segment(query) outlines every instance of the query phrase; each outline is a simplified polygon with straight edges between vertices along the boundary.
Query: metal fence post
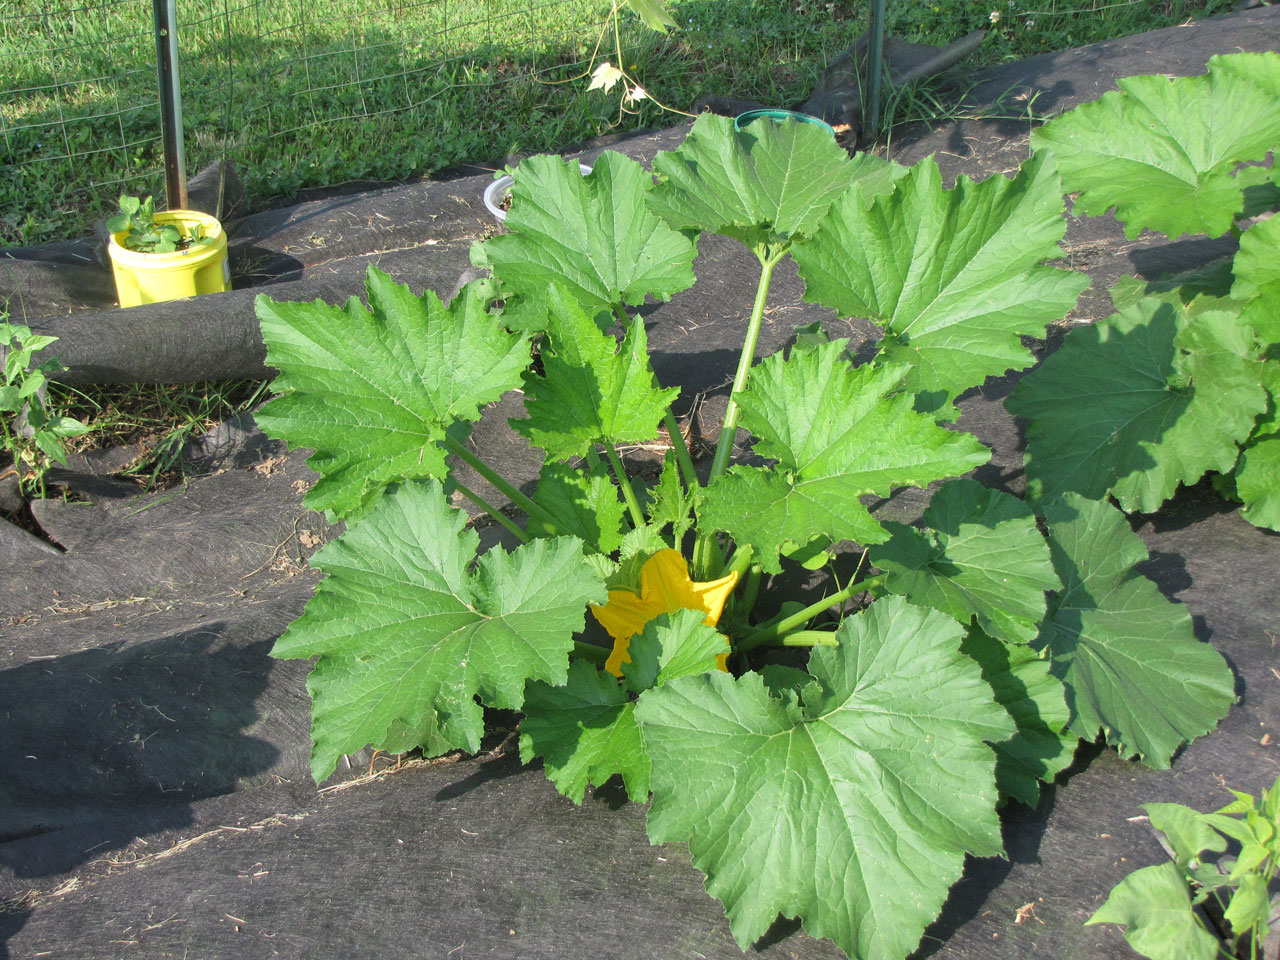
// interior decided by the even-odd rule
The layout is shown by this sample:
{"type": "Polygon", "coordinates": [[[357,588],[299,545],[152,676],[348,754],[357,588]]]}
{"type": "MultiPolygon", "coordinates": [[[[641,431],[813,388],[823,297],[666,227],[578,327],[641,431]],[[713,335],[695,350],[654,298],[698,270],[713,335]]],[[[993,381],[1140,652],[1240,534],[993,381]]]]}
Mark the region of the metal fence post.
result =
{"type": "Polygon", "coordinates": [[[883,52],[885,5],[886,0],[872,0],[870,16],[867,72],[869,85],[869,108],[865,118],[864,129],[870,131],[872,140],[878,134],[880,115],[880,96],[883,73],[883,52]]]}
{"type": "Polygon", "coordinates": [[[167,206],[168,210],[187,209],[187,199],[181,94],[178,72],[178,54],[176,30],[176,0],[153,0],[153,5],[162,128],[162,140],[167,206]]]}

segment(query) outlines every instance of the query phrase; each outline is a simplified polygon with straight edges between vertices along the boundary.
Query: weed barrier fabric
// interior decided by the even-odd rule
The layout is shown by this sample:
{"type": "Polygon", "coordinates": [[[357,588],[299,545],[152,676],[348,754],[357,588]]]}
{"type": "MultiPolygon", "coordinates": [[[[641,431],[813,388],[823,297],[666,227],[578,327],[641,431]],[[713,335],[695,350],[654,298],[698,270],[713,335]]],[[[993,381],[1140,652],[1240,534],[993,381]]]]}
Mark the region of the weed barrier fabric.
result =
{"type": "MultiPolygon", "coordinates": [[[[640,809],[607,784],[577,806],[556,794],[539,769],[519,766],[510,716],[495,715],[481,756],[403,765],[364,754],[349,757],[321,790],[310,781],[306,662],[271,660],[270,646],[309,598],[317,578],[305,559],[337,531],[300,503],[312,476],[304,456],[262,436],[246,417],[192,447],[186,485],[140,498],[83,473],[61,477],[92,503],[40,505],[38,519],[67,552],[0,564],[0,696],[5,734],[0,751],[0,957],[289,957],[730,958],[742,956],[682,846],[649,846],[640,809]]],[[[1153,771],[1093,747],[1081,747],[1071,774],[1046,789],[1036,810],[1011,803],[1003,815],[1007,860],[972,860],[915,956],[975,960],[1133,957],[1116,928],[1081,925],[1125,874],[1164,857],[1138,805],[1168,800],[1212,810],[1229,799],[1222,785],[1257,792],[1280,772],[1279,600],[1280,537],[1254,528],[1202,485],[1133,523],[1152,555],[1143,568],[1165,594],[1187,604],[1200,639],[1222,651],[1236,672],[1239,701],[1217,731],[1185,748],[1170,771],[1153,771]]],[[[684,387],[679,413],[708,431],[721,410],[754,280],[755,260],[729,243],[708,236],[700,243],[699,288],[644,309],[659,380],[684,387]]],[[[1081,72],[1057,71],[1050,57],[1028,81],[1071,102],[1096,96],[1111,78],[1141,72],[1198,73],[1214,52],[1280,47],[1280,12],[1272,8],[1056,56],[1081,72]]],[[[319,202],[260,226],[254,248],[288,232],[280,254],[302,262],[300,275],[262,288],[276,298],[339,301],[358,291],[367,261],[404,271],[398,279],[448,292],[466,264],[466,232],[390,249],[407,238],[384,235],[361,256],[305,260],[297,238],[338,208],[319,202]]],[[[1126,244],[1112,220],[1073,221],[1065,248],[1102,284],[1127,271],[1149,276],[1212,259],[1214,248],[1202,242],[1126,244]]],[[[995,448],[979,479],[1018,492],[1022,485],[1019,429],[1001,405],[1012,377],[961,398],[962,425],[995,448]]],[[[991,122],[965,122],[898,149],[937,152],[946,170],[978,176],[1012,167],[1026,148],[991,122]],[[964,157],[946,155],[954,141],[972,145],[964,157]]],[[[816,320],[858,345],[874,332],[802,301],[795,274],[780,272],[760,352],[785,344],[796,326],[816,320]]],[[[497,466],[527,480],[535,469],[504,425],[519,403],[511,397],[487,416],[472,440],[497,466]]],[[[752,953],[767,957],[824,960],[841,954],[781,919],[752,953]]],[[[257,350],[249,289],[178,304],[215,324],[237,323],[257,350]]],[[[627,142],[626,151],[645,159],[680,142],[683,128],[627,142]]],[[[879,505],[885,515],[911,517],[924,501],[918,492],[879,505]]],[[[392,213],[396,191],[362,194],[359,202],[392,213]]],[[[1106,315],[1106,299],[1085,297],[1076,320],[1106,315]]],[[[83,366],[124,368],[85,349],[83,366]]],[[[350,226],[342,242],[361,249],[350,226]]]]}

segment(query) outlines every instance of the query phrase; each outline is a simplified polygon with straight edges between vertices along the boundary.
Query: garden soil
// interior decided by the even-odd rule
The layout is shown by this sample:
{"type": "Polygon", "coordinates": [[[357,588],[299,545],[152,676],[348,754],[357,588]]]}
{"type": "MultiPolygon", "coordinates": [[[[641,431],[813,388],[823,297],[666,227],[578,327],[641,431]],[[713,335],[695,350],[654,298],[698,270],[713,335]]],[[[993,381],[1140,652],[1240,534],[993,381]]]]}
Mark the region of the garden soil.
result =
{"type": "MultiPolygon", "coordinates": [[[[313,478],[301,452],[265,438],[245,415],[188,447],[185,483],[144,497],[110,475],[110,457],[80,458],[55,478],[81,499],[34,504],[34,516],[60,549],[0,523],[0,958],[591,958],[733,958],[741,955],[683,846],[649,846],[642,811],[607,784],[576,807],[518,759],[512,715],[494,714],[482,755],[425,762],[355,754],[319,789],[308,776],[308,663],[270,659],[271,644],[300,612],[318,580],[306,558],[339,531],[300,503],[313,478]]],[[[1229,800],[1224,786],[1258,792],[1280,774],[1279,537],[1252,527],[1202,485],[1134,524],[1152,554],[1143,571],[1191,612],[1199,638],[1223,652],[1236,672],[1239,701],[1217,731],[1184,749],[1169,771],[1154,771],[1088,745],[1035,809],[1011,803],[1004,816],[1007,859],[971,860],[916,956],[958,960],[1103,960],[1132,956],[1116,928],[1082,925],[1123,875],[1164,856],[1138,805],[1172,800],[1209,810],[1229,800]]],[[[237,290],[174,304],[112,310],[110,278],[90,242],[0,252],[0,294],[38,330],[61,337],[56,347],[74,382],[207,379],[265,374],[252,301],[262,291],[280,300],[342,300],[359,293],[369,263],[418,288],[449,293],[467,268],[469,243],[495,230],[479,198],[488,178],[475,176],[333,196],[243,218],[229,225],[237,290]]],[[[1101,95],[1121,76],[1140,73],[1199,74],[1213,53],[1280,48],[1280,9],[1270,7],[981,72],[969,98],[1057,111],[1101,95]]],[[[701,240],[698,288],[644,309],[659,380],[683,388],[680,411],[694,437],[710,438],[723,405],[753,287],[755,260],[728,240],[701,240]]],[[[1106,286],[1124,272],[1153,278],[1230,252],[1221,242],[1125,238],[1113,219],[1071,220],[1062,261],[1095,279],[1076,312],[1036,348],[1049,351],[1064,328],[1107,315],[1106,286]]],[[[905,163],[935,153],[947,176],[1007,173],[1026,155],[1025,121],[968,120],[897,136],[890,154],[905,163]]],[[[1012,382],[996,379],[961,400],[962,424],[995,448],[982,481],[1017,493],[1022,485],[1019,427],[1000,405],[1012,382]]],[[[784,269],[775,284],[760,351],[783,346],[797,325],[821,320],[830,332],[865,344],[873,331],[801,301],[799,279],[784,269]]],[[[538,467],[504,422],[519,406],[511,397],[488,412],[472,439],[479,451],[527,483],[538,467]]],[[[808,938],[794,921],[779,920],[752,955],[817,960],[841,956],[830,943],[808,938]]],[[[684,138],[682,126],[613,145],[645,161],[684,138]]],[[[886,516],[916,516],[924,499],[918,492],[879,504],[886,516]]],[[[639,470],[652,450],[630,453],[639,470]]]]}

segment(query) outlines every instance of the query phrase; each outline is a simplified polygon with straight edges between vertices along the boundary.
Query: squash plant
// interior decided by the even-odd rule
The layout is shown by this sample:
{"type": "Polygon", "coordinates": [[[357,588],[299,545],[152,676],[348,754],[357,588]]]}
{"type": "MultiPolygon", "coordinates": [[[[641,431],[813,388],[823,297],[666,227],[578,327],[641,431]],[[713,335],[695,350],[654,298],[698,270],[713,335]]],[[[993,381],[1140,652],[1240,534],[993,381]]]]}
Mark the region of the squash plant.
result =
{"type": "MultiPolygon", "coordinates": [[[[621,154],[604,153],[586,178],[553,156],[529,158],[518,169],[506,233],[474,251],[493,276],[469,285],[447,306],[430,290],[420,297],[371,267],[365,304],[256,302],[279,395],[258,416],[265,431],[306,448],[319,477],[305,503],[346,520],[347,531],[312,558],[325,575],[303,614],[276,643],[274,656],[313,658],[313,776],[323,781],[343,754],[371,745],[391,752],[477,750],[487,707],[522,710],[520,747],[571,800],[614,776],[648,809],[650,839],[685,842],[744,950],[784,914],[857,958],[901,958],[913,950],[961,872],[965,855],[1002,855],[998,807],[1010,797],[1030,804],[1071,759],[1079,739],[1103,738],[1123,755],[1165,768],[1181,745],[1214,728],[1233,702],[1233,676],[1221,655],[1194,637],[1190,617],[1137,571],[1147,551],[1102,489],[1037,485],[1028,501],[964,477],[991,454],[977,438],[953,427],[956,398],[990,377],[1033,365],[1024,342],[1070,311],[1088,278],[1050,265],[1066,228],[1057,157],[1042,150],[1015,175],[945,187],[932,159],[908,169],[865,155],[851,157],[814,126],[764,121],[735,132],[731,121],[703,115],[677,150],[656,156],[652,173],[621,154]],[[656,382],[637,305],[691,287],[698,236],[707,231],[741,241],[759,260],[756,294],[717,448],[703,479],[670,412],[677,390],[656,382]],[[873,359],[855,364],[844,341],[804,328],[789,349],[755,361],[772,272],[786,255],[795,259],[809,300],[877,323],[884,332],[873,359]],[[526,412],[510,424],[546,457],[532,493],[515,488],[466,444],[483,407],[517,388],[526,412]],[[766,577],[797,563],[827,571],[828,589],[819,601],[759,603],[766,577]],[[673,446],[658,482],[647,489],[625,474],[617,445],[655,440],[664,428],[673,446]],[[881,520],[864,502],[903,487],[938,485],[919,525],[881,520]],[[454,497],[470,498],[522,543],[483,553],[454,497]],[[515,521],[450,472],[453,463],[467,463],[524,513],[515,521]],[[859,557],[857,573],[842,579],[829,558],[847,540],[859,557]],[[611,648],[583,640],[588,614],[610,634],[611,648]],[[777,646],[810,653],[786,667],[761,656],[777,646]],[[749,457],[734,457],[740,428],[750,434],[749,457]]],[[[1219,389],[1196,373],[1179,396],[1219,389]]]]}

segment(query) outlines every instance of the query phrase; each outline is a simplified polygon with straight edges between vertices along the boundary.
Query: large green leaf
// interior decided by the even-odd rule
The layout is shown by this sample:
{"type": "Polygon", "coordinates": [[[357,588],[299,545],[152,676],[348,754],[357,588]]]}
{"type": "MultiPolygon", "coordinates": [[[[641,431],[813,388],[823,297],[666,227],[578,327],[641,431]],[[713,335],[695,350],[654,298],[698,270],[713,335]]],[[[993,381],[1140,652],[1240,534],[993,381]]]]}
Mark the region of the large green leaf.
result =
{"type": "Polygon", "coordinates": [[[554,282],[562,285],[587,308],[640,305],[647,294],[664,300],[696,282],[691,268],[697,245],[648,211],[643,200],[652,186],[652,176],[639,163],[616,152],[605,152],[597,159],[590,175],[582,177],[576,160],[569,164],[554,156],[534,156],[522,161],[517,171],[506,225],[509,232],[484,243],[483,254],[504,288],[526,297],[535,296],[554,282]]]}
{"type": "Polygon", "coordinates": [[[1071,763],[1080,738],[1068,729],[1070,713],[1066,703],[1064,684],[1051,673],[1051,663],[1025,644],[1009,644],[993,638],[976,626],[971,626],[961,650],[980,664],[983,677],[991,686],[1000,705],[1006,709],[1017,726],[1017,734],[1010,739],[993,744],[997,756],[996,781],[1000,794],[1034,807],[1039,800],[1040,782],[1049,782],[1071,763]]]}
{"type": "Polygon", "coordinates": [[[531,373],[525,379],[527,419],[511,419],[511,426],[545,451],[552,460],[585,455],[593,443],[642,442],[656,438],[661,420],[680,389],[658,389],[650,363],[643,319],[633,320],[620,346],[611,335],[602,333],[566,290],[555,284],[546,292],[550,311],[548,335],[551,344],[542,351],[544,377],[531,373]]]}
{"type": "Polygon", "coordinates": [[[1233,673],[1215,648],[1196,639],[1187,609],[1169,601],[1135,567],[1148,558],[1143,542],[1130,530],[1123,514],[1109,503],[1068,495],[1044,508],[1054,565],[1065,587],[1052,601],[1037,646],[1049,650],[1055,674],[1065,682],[1073,713],[1071,728],[1084,739],[1095,739],[1100,730],[1123,757],[1138,756],[1151,767],[1166,768],[1178,747],[1213,729],[1227,713],[1235,698],[1233,673]]]}
{"type": "MultiPolygon", "coordinates": [[[[341,755],[368,746],[383,747],[396,729],[429,732],[456,747],[476,752],[484,728],[480,701],[492,707],[516,709],[522,705],[526,679],[564,683],[575,632],[583,629],[587,604],[605,602],[606,591],[583,557],[581,541],[575,538],[537,539],[508,554],[496,549],[482,556],[474,572],[468,569],[479,543],[476,532],[464,529],[466,514],[447,505],[441,486],[433,481],[426,485],[406,484],[382,498],[342,535],[315,555],[311,562],[326,574],[304,612],[277,641],[271,655],[284,658],[319,658],[307,682],[313,698],[313,773],[318,782],[329,775],[341,755]]],[[[392,738],[404,750],[403,737],[392,738]]]]}
{"type": "Polygon", "coordinates": [[[652,165],[662,181],[647,198],[651,209],[678,229],[704,230],[735,238],[753,250],[765,244],[799,241],[812,234],[833,200],[858,180],[866,178],[869,190],[891,191],[894,177],[887,175],[903,168],[864,155],[854,160],[821,127],[801,122],[758,122],[735,132],[733,120],[706,113],[699,116],[684,143],[675,152],[659,152],[652,165]]]}
{"type": "Polygon", "coordinates": [[[308,463],[321,477],[303,502],[311,508],[346,515],[365,505],[390,482],[446,475],[445,456],[438,444],[454,421],[479,419],[481,407],[521,384],[520,373],[530,362],[528,342],[492,322],[479,298],[460,294],[447,309],[430,290],[420,298],[371,265],[366,276],[369,310],[353,297],[343,309],[323,303],[281,303],[260,294],[255,304],[267,350],[267,364],[280,370],[272,388],[284,394],[268,403],[256,416],[261,428],[294,446],[314,449],[308,463]]]}
{"type": "Polygon", "coordinates": [[[1265,344],[1280,344],[1280,216],[1273,216],[1250,227],[1243,235],[1232,265],[1234,280],[1231,290],[1231,298],[1244,302],[1243,317],[1256,331],[1265,344]]]}
{"type": "Polygon", "coordinates": [[[889,597],[841,624],[839,647],[816,649],[808,665],[815,679],[801,700],[789,691],[772,698],[759,674],[749,673],[737,680],[719,672],[674,680],[645,694],[635,710],[652,764],[653,803],[647,820],[651,840],[688,842],[694,864],[707,874],[707,891],[724,901],[736,941],[744,948],[764,934],[779,915],[802,918],[808,934],[829,938],[855,960],[899,960],[913,949],[962,870],[965,852],[988,857],[1003,852],[995,809],[994,754],[987,744],[1011,737],[1014,725],[982,679],[977,664],[960,653],[961,625],[943,615],[889,597]]]}
{"type": "Polygon", "coordinates": [[[837,310],[842,315],[872,319],[886,328],[882,348],[888,362],[909,362],[913,371],[905,386],[922,395],[919,410],[945,409],[958,394],[992,376],[1029,366],[1035,359],[1019,338],[1044,335],[1046,325],[1065,316],[1089,282],[1086,275],[1040,265],[1040,261],[1062,255],[1058,245],[1065,232],[1062,191],[1054,165],[1043,157],[1027,162],[1013,180],[996,175],[976,184],[962,175],[952,190],[943,189],[938,167],[931,158],[914,166],[895,191],[866,207],[857,189],[836,201],[814,240],[792,251],[806,285],[805,299],[837,310]]]}
{"type": "Polygon", "coordinates": [[[887,520],[884,525],[892,537],[871,550],[869,559],[886,573],[885,587],[919,605],[933,607],[965,623],[974,617],[984,630],[1002,640],[1027,643],[1034,639],[1046,608],[1045,592],[1061,586],[1030,508],[1019,498],[983,487],[974,480],[966,479],[946,483],[933,496],[923,517],[924,531],[887,520]]]}
{"type": "Polygon", "coordinates": [[[964,473],[988,460],[991,452],[970,435],[942,429],[930,417],[914,412],[909,395],[886,396],[900,384],[902,367],[852,367],[844,351],[846,340],[798,342],[785,358],[781,353],[768,357],[755,368],[748,389],[739,395],[741,425],[757,436],[754,452],[779,462],[775,469],[736,465],[707,489],[698,517],[701,528],[727,531],[738,542],[752,545],[766,571],[780,572],[778,557],[788,542],[802,546],[815,537],[875,544],[888,536],[859,499],[865,494],[889,495],[895,487],[917,486],[964,473]]]}
{"type": "Polygon", "coordinates": [[[1206,75],[1174,79],[1163,76],[1139,76],[1118,80],[1119,88],[1031,132],[1033,151],[1051,150],[1059,162],[1066,191],[1079,194],[1074,207],[1076,214],[1099,215],[1113,209],[1131,240],[1145,227],[1176,237],[1183,234],[1221,235],[1231,228],[1233,217],[1243,209],[1243,189],[1266,181],[1268,170],[1258,166],[1237,170],[1240,161],[1262,160],[1280,141],[1280,97],[1266,75],[1280,65],[1280,54],[1270,52],[1211,57],[1206,75]]]}
{"type": "Polygon", "coordinates": [[[1194,912],[1189,888],[1177,866],[1168,862],[1134,871],[1112,889],[1107,901],[1085,924],[1116,923],[1125,926],[1124,936],[1132,948],[1151,960],[1212,960],[1219,956],[1219,941],[1207,931],[1194,912]]]}
{"type": "Polygon", "coordinates": [[[676,678],[717,669],[717,657],[728,652],[726,639],[704,623],[703,611],[681,610],[652,619],[629,643],[630,662],[623,665],[624,685],[614,676],[578,660],[570,666],[568,681],[564,686],[552,686],[542,682],[530,682],[526,694],[520,740],[522,762],[541,756],[548,776],[562,794],[580,804],[588,784],[603,785],[612,775],[621,774],[629,798],[637,803],[648,800],[650,768],[636,721],[631,696],[676,678]]]}
{"type": "Polygon", "coordinates": [[[1006,403],[1007,410],[1030,421],[1026,431],[1028,490],[1032,497],[1047,501],[1068,490],[1095,499],[1111,492],[1127,510],[1153,511],[1181,485],[1194,483],[1207,471],[1229,472],[1268,399],[1259,382],[1262,364],[1255,351],[1251,331],[1232,312],[1213,310],[1192,316],[1160,298],[1147,297],[1100,323],[1074,329],[1058,351],[1019,383],[1006,403]]]}

